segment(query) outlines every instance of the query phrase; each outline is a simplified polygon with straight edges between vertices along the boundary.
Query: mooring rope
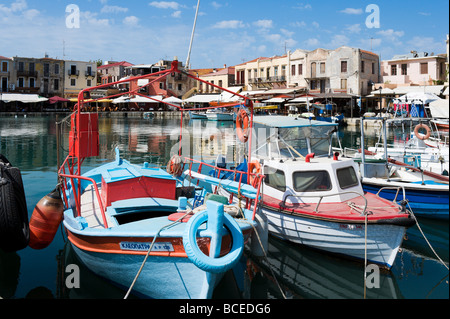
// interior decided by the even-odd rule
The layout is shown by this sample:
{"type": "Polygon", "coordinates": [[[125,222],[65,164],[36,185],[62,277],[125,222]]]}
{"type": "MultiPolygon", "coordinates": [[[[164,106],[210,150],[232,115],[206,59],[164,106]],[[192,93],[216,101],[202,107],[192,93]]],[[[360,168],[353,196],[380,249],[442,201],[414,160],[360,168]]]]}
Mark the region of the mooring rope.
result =
{"type": "Polygon", "coordinates": [[[125,299],[127,299],[133,288],[143,269],[156,241],[156,240],[162,231],[167,228],[171,227],[176,224],[178,223],[188,215],[192,212],[189,209],[184,215],[175,221],[169,224],[164,226],[158,231],[154,237],[149,249],[148,250],[143,262],[142,263],[140,268],[133,281],[124,298],[125,299]]]}
{"type": "Polygon", "coordinates": [[[437,258],[444,266],[448,271],[449,269],[449,268],[437,253],[434,249],[421,228],[419,223],[408,202],[408,206],[411,214],[415,220],[416,222],[416,224],[420,232],[424,238],[429,247],[437,258]]]}

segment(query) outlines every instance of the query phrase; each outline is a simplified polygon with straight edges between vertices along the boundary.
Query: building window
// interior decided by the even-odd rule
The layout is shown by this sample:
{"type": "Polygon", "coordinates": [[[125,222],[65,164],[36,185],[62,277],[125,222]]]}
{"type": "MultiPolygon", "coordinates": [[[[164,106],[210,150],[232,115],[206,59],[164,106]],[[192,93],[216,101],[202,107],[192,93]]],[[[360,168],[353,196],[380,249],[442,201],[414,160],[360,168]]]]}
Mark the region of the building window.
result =
{"type": "Polygon", "coordinates": [[[396,76],[397,74],[397,65],[391,65],[391,76],[396,76]]]}
{"type": "Polygon", "coordinates": [[[401,67],[401,74],[403,75],[407,75],[407,64],[402,64],[401,67]]]}
{"type": "Polygon", "coordinates": [[[266,77],[267,79],[270,78],[270,68],[269,66],[266,70],[266,77]]]}
{"type": "Polygon", "coordinates": [[[298,73],[299,75],[303,75],[303,66],[304,65],[300,64],[298,66],[298,73]]]}
{"type": "Polygon", "coordinates": [[[314,62],[312,63],[311,64],[311,77],[314,78],[316,77],[316,63],[314,62]]]}
{"type": "Polygon", "coordinates": [[[87,80],[87,85],[88,87],[92,86],[91,80],[87,80]]]}
{"type": "Polygon", "coordinates": [[[60,65],[59,64],[55,64],[54,74],[55,73],[57,75],[59,75],[60,69],[60,65]]]}
{"type": "Polygon", "coordinates": [[[420,74],[428,74],[428,63],[426,62],[424,63],[420,63],[420,74]]]}
{"type": "Polygon", "coordinates": [[[75,75],[77,74],[77,70],[76,65],[71,65],[70,74],[71,75],[75,75]]]}
{"type": "Polygon", "coordinates": [[[372,74],[375,74],[375,63],[372,63],[372,74]]]}
{"type": "Polygon", "coordinates": [[[34,78],[30,78],[29,81],[29,86],[30,88],[34,88],[35,86],[35,79],[34,78]]]}
{"type": "Polygon", "coordinates": [[[46,63],[44,63],[44,77],[49,77],[50,71],[50,64],[46,63]]]}
{"type": "Polygon", "coordinates": [[[23,72],[24,70],[24,62],[19,62],[18,66],[18,70],[19,72],[23,72]]]}
{"type": "Polygon", "coordinates": [[[274,76],[278,76],[278,66],[277,66],[275,67],[274,68],[274,76]]]}
{"type": "Polygon", "coordinates": [[[4,61],[2,63],[2,67],[1,71],[4,72],[8,72],[8,62],[4,61]]]}
{"type": "Polygon", "coordinates": [[[71,86],[76,86],[76,79],[71,79],[71,86]]]}
{"type": "Polygon", "coordinates": [[[347,73],[347,61],[341,61],[341,73],[347,73]]]}
{"type": "Polygon", "coordinates": [[[296,70],[296,66],[294,65],[292,65],[291,70],[291,75],[294,76],[295,76],[296,70]]]}
{"type": "Polygon", "coordinates": [[[59,79],[54,79],[54,90],[57,91],[59,90],[59,79]]]}
{"type": "Polygon", "coordinates": [[[345,89],[346,91],[347,87],[347,79],[341,79],[341,89],[345,89]]]}
{"type": "Polygon", "coordinates": [[[24,78],[22,77],[21,76],[18,80],[18,87],[23,88],[24,86],[24,78]]]}
{"type": "Polygon", "coordinates": [[[365,61],[361,61],[361,73],[365,73],[365,61]]]}
{"type": "Polygon", "coordinates": [[[30,73],[34,73],[35,71],[35,63],[29,63],[29,71],[30,73]]]}
{"type": "Polygon", "coordinates": [[[320,72],[321,74],[325,74],[326,71],[325,64],[323,61],[321,64],[320,62],[320,72]]]}
{"type": "Polygon", "coordinates": [[[182,84],[178,84],[178,91],[182,91],[182,87],[183,88],[182,84]]]}
{"type": "Polygon", "coordinates": [[[87,66],[87,75],[89,76],[93,76],[92,69],[92,67],[91,66],[87,66]]]}

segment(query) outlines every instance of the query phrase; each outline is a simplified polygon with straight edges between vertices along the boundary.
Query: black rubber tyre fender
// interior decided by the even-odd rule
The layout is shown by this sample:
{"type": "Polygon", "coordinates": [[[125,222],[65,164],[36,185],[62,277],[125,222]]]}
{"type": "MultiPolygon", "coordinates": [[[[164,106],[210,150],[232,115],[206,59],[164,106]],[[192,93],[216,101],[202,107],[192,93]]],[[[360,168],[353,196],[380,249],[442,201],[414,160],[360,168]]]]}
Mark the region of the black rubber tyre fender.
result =
{"type": "Polygon", "coordinates": [[[12,166],[10,162],[0,153],[0,248],[6,252],[18,251],[27,247],[29,240],[29,225],[26,201],[22,177],[19,169],[12,166]]]}

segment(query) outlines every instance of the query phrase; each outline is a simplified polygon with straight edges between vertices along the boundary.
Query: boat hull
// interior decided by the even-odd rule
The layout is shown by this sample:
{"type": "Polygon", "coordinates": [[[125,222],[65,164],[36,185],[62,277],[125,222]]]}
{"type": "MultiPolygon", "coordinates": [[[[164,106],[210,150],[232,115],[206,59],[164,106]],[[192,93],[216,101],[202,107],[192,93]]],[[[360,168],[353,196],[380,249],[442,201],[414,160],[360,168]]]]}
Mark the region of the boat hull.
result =
{"type": "MultiPolygon", "coordinates": [[[[394,187],[401,186],[405,188],[405,194],[409,205],[415,215],[429,218],[445,220],[449,220],[449,208],[448,185],[442,185],[439,190],[439,187],[428,188],[419,184],[387,182],[382,180],[377,181],[373,179],[368,180],[364,178],[363,183],[363,190],[375,194],[383,187],[394,187]]],[[[378,195],[388,200],[394,200],[396,195],[397,190],[393,189],[385,189],[378,195]]],[[[404,199],[401,191],[397,197],[397,201],[401,201],[404,199]]]]}
{"type": "MultiPolygon", "coordinates": [[[[201,270],[197,267],[186,257],[178,257],[150,256],[144,266],[131,292],[139,297],[157,299],[203,299],[211,296],[215,287],[224,274],[211,274],[201,270]]],[[[99,276],[126,290],[130,287],[138,272],[143,262],[145,256],[138,254],[117,254],[94,252],[81,249],[72,244],[74,250],[81,262],[99,276]]]]}
{"type": "MultiPolygon", "coordinates": [[[[310,218],[287,214],[266,207],[262,210],[267,215],[269,232],[274,235],[298,244],[309,246],[309,247],[357,259],[364,260],[365,256],[366,237],[365,236],[365,225],[360,223],[353,223],[350,221],[344,223],[310,218]]],[[[393,264],[406,232],[406,226],[379,224],[368,224],[367,229],[367,261],[391,268],[393,264]]]]}
{"type": "Polygon", "coordinates": [[[208,120],[213,121],[233,121],[234,119],[234,118],[233,114],[229,113],[222,113],[216,112],[212,112],[210,113],[206,113],[206,116],[208,120]]]}

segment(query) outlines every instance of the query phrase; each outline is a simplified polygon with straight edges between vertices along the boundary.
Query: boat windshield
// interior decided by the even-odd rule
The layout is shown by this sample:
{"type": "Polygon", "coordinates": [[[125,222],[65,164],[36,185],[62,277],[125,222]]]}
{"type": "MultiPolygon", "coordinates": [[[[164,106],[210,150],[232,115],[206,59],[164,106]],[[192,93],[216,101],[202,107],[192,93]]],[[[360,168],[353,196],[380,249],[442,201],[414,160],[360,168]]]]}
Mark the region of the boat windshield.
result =
{"type": "Polygon", "coordinates": [[[330,126],[310,126],[302,127],[276,128],[261,128],[256,129],[257,135],[255,152],[258,157],[277,158],[299,158],[304,157],[310,153],[315,153],[316,157],[323,156],[328,156],[330,151],[330,145],[332,141],[331,137],[334,127],[330,126]]]}

